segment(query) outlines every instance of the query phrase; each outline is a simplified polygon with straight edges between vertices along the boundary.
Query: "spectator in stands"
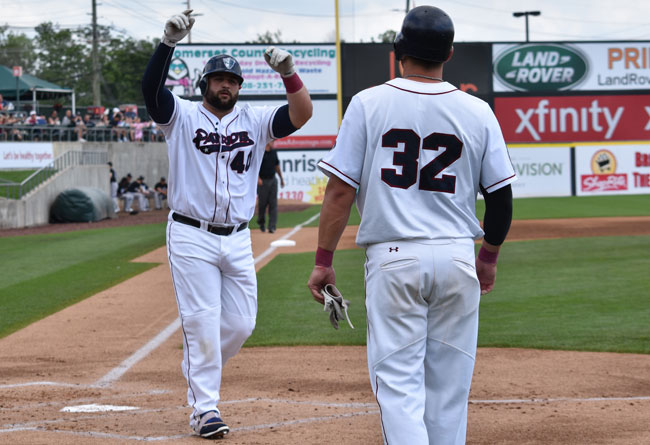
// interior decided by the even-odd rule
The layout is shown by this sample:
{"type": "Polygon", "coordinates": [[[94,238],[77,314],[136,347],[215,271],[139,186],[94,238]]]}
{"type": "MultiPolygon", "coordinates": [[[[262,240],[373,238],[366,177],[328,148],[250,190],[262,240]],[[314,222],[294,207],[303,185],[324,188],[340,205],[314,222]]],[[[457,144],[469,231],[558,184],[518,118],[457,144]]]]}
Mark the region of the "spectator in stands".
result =
{"type": "Polygon", "coordinates": [[[52,110],[51,115],[49,116],[47,121],[48,125],[59,126],[61,125],[61,121],[56,110],[52,110]]]}
{"type": "Polygon", "coordinates": [[[83,137],[86,136],[86,127],[83,118],[79,115],[78,115],[74,117],[74,123],[75,131],[77,138],[78,141],[82,142],[86,142],[86,139],[83,137]]]}
{"type": "Polygon", "coordinates": [[[86,113],[83,117],[83,125],[84,129],[83,134],[84,134],[86,139],[90,139],[91,136],[93,136],[92,139],[90,140],[95,140],[97,139],[94,135],[93,133],[89,133],[88,129],[90,128],[94,128],[96,125],[94,121],[92,119],[92,115],[88,113],[86,113]]]}
{"type": "MultiPolygon", "coordinates": [[[[39,126],[43,126],[47,125],[47,120],[44,115],[38,115],[36,111],[32,110],[29,114],[28,118],[25,120],[25,124],[28,125],[39,126]]],[[[29,132],[32,141],[40,141],[42,138],[42,129],[34,129],[29,132]]]]}
{"type": "Polygon", "coordinates": [[[133,121],[131,125],[130,137],[132,141],[143,141],[144,137],[144,129],[150,126],[150,122],[141,122],[141,118],[138,116],[136,116],[133,121]]]}
{"type": "Polygon", "coordinates": [[[23,141],[27,133],[24,129],[16,128],[11,128],[11,126],[16,126],[25,125],[19,114],[12,115],[3,113],[0,120],[0,124],[5,126],[4,129],[0,129],[0,137],[3,140],[19,141],[23,141]]]}
{"type": "Polygon", "coordinates": [[[67,128],[74,128],[75,126],[74,117],[71,110],[69,109],[65,111],[65,113],[60,124],[61,126],[66,127],[63,139],[66,140],[72,140],[71,136],[72,132],[67,128]]]}
{"type": "Polygon", "coordinates": [[[26,118],[24,123],[27,125],[36,125],[38,117],[36,112],[35,110],[31,110],[29,113],[29,116],[26,118]]]}
{"type": "Polygon", "coordinates": [[[65,112],[63,117],[60,122],[60,125],[68,127],[69,126],[74,126],[73,123],[74,118],[72,114],[72,110],[68,109],[65,112]]]}
{"type": "Polygon", "coordinates": [[[8,101],[4,99],[2,95],[0,93],[0,111],[13,111],[14,107],[13,103],[8,101]]]}
{"type": "Polygon", "coordinates": [[[118,108],[114,108],[112,118],[110,122],[110,126],[112,129],[113,134],[118,142],[127,142],[127,130],[125,127],[124,117],[118,108]]]}
{"type": "Polygon", "coordinates": [[[162,202],[167,199],[167,190],[168,186],[166,182],[166,177],[161,177],[159,182],[155,184],[154,188],[155,192],[154,198],[155,208],[158,210],[162,209],[162,202]]]}
{"type": "Polygon", "coordinates": [[[109,118],[107,113],[104,113],[96,123],[95,126],[97,128],[95,132],[96,140],[104,141],[108,140],[112,140],[111,135],[112,129],[110,129],[110,123],[109,118]]]}
{"type": "Polygon", "coordinates": [[[164,136],[153,120],[150,120],[150,127],[149,125],[150,131],[150,136],[149,140],[152,142],[157,142],[164,141],[164,136]]]}

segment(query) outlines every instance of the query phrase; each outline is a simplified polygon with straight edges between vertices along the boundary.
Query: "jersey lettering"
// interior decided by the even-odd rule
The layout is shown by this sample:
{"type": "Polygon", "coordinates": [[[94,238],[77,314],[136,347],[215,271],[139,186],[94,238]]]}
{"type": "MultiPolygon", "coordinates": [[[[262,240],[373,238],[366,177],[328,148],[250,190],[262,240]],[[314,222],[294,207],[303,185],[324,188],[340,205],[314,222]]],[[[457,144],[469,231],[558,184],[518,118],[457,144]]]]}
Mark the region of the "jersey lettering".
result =
{"type": "Polygon", "coordinates": [[[205,130],[200,128],[195,131],[195,136],[192,140],[197,150],[205,154],[224,152],[228,152],[242,147],[254,145],[254,141],[250,139],[247,131],[236,132],[226,136],[221,135],[215,132],[208,132],[205,130]]]}
{"type": "MultiPolygon", "coordinates": [[[[397,173],[397,169],[381,168],[381,175],[382,181],[395,188],[408,189],[417,182],[421,138],[411,129],[391,129],[382,136],[382,147],[389,148],[398,148],[400,143],[403,144],[403,150],[393,152],[393,166],[401,166],[401,173],[397,173]]],[[[439,178],[438,175],[457,160],[461,156],[463,144],[455,135],[440,133],[433,133],[424,138],[422,145],[422,150],[438,150],[443,146],[446,150],[426,165],[420,171],[420,179],[418,187],[421,190],[455,193],[456,176],[444,174],[439,178]]]]}

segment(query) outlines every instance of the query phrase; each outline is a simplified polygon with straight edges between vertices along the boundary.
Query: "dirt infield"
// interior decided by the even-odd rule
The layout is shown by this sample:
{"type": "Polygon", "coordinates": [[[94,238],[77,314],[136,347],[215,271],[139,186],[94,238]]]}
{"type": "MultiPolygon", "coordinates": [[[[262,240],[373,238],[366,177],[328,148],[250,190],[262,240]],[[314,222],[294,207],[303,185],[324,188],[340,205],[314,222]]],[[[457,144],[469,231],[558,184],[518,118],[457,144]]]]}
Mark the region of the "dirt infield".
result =
{"type": "MultiPolygon", "coordinates": [[[[176,309],[164,248],[147,254],[138,260],[157,262],[161,265],[0,340],[0,443],[25,444],[77,443],[82,444],[155,442],[168,444],[205,443],[189,433],[184,381],[180,371],[181,342],[176,309]]],[[[650,444],[650,356],[644,355],[484,348],[479,350],[469,406],[468,444],[650,444]]],[[[294,347],[290,348],[246,348],[225,366],[221,409],[233,432],[223,442],[233,444],[381,444],[379,413],[369,386],[364,347],[294,347]]],[[[587,220],[514,221],[509,240],[564,237],[650,234],[650,218],[599,218],[587,220]]],[[[291,236],[297,243],[295,247],[277,249],[256,264],[259,269],[278,252],[315,250],[315,229],[305,228],[291,236]]],[[[274,234],[253,232],[254,255],[258,258],[269,248],[269,242],[287,235],[291,229],[281,229],[274,234]]],[[[104,225],[165,221],[164,211],[138,215],[125,215],[104,225]]],[[[346,230],[339,247],[353,247],[355,227],[346,230]]],[[[71,225],[29,229],[19,234],[62,231],[71,225]]],[[[0,236],[15,236],[19,231],[4,231],[0,236]]],[[[100,222],[80,227],[99,227],[100,222]]]]}

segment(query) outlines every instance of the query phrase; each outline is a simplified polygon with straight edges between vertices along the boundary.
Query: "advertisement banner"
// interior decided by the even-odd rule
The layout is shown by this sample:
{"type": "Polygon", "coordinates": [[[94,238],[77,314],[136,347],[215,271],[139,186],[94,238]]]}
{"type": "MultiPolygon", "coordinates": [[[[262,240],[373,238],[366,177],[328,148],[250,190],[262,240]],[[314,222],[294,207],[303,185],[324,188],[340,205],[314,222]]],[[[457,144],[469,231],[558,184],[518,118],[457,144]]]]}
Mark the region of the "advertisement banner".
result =
{"type": "MultiPolygon", "coordinates": [[[[270,68],[264,59],[264,51],[268,45],[177,44],[174,52],[165,86],[171,88],[172,92],[180,96],[200,96],[199,82],[205,63],[215,55],[226,54],[235,58],[240,64],[244,81],[239,95],[285,95],[286,91],[280,76],[270,68]]],[[[337,94],[336,58],[336,46],[331,44],[314,45],[282,44],[278,46],[292,54],[296,71],[311,94],[337,94]]]]}
{"type": "Polygon", "coordinates": [[[608,95],[602,96],[503,97],[494,99],[495,113],[500,123],[506,142],[511,143],[546,142],[616,141],[628,141],[645,140],[650,138],[650,95],[608,95]]]}
{"type": "Polygon", "coordinates": [[[576,192],[578,196],[593,195],[628,194],[650,194],[650,145],[646,144],[630,145],[595,145],[576,146],[576,170],[577,188],[576,192]]]}
{"type": "MultiPolygon", "coordinates": [[[[277,140],[274,147],[278,149],[290,149],[323,148],[328,149],[333,148],[338,130],[338,125],[337,104],[336,100],[316,100],[312,102],[313,104],[313,118],[308,121],[305,125],[290,136],[277,140]]],[[[247,103],[252,106],[271,106],[276,107],[286,104],[286,100],[264,100],[250,101],[242,100],[237,103],[241,106],[247,103]]]]}
{"type": "Polygon", "coordinates": [[[578,91],[645,90],[650,88],[650,42],[617,42],[575,43],[493,44],[494,92],[503,92],[520,91],[525,92],[578,91]]]}
{"type": "Polygon", "coordinates": [[[54,160],[53,149],[53,143],[20,142],[16,143],[12,142],[2,142],[0,145],[0,169],[37,169],[47,165],[54,160]]]}
{"type": "Polygon", "coordinates": [[[285,183],[285,187],[279,188],[278,198],[284,200],[295,200],[313,204],[318,204],[322,203],[323,198],[327,181],[327,177],[318,169],[317,164],[327,152],[329,150],[277,150],[280,165],[285,183]]]}
{"type": "Polygon", "coordinates": [[[533,147],[509,147],[509,154],[518,179],[511,185],[514,198],[527,197],[571,196],[571,162],[570,147],[545,147],[540,145],[533,147]]]}

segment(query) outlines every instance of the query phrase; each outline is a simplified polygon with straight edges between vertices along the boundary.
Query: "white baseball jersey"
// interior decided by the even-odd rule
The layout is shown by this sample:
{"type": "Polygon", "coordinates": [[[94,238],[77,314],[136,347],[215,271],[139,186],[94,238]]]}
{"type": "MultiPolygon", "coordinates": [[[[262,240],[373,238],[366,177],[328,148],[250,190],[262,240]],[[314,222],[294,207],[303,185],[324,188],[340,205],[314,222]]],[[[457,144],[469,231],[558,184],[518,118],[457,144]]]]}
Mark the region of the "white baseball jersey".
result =
{"type": "Polygon", "coordinates": [[[254,215],[258,174],[266,143],[273,138],[271,124],[277,108],[267,107],[235,106],[232,112],[220,121],[199,102],[190,101],[174,96],[175,108],[169,123],[160,125],[167,139],[170,170],[169,175],[168,204],[171,209],[185,215],[212,223],[227,224],[237,224],[249,221],[254,215]]]}
{"type": "Polygon", "coordinates": [[[317,165],[327,175],[333,174],[358,190],[357,205],[362,218],[356,242],[361,246],[393,240],[459,238],[480,238],[484,234],[475,215],[475,203],[480,183],[489,193],[513,182],[516,178],[498,122],[488,104],[457,89],[449,83],[426,83],[397,78],[379,86],[365,90],[355,95],[347,109],[334,147],[317,165]]]}

